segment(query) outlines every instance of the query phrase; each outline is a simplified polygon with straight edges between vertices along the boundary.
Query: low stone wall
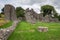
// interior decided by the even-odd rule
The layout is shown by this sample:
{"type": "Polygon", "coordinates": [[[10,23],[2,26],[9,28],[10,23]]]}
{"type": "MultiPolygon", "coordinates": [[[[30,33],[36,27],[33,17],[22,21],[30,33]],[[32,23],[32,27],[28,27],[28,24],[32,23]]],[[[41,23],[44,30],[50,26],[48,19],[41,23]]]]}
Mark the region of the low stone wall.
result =
{"type": "Polygon", "coordinates": [[[17,24],[18,24],[18,21],[14,21],[12,25],[12,26],[9,27],[4,29],[0,29],[0,40],[7,40],[10,35],[14,30],[15,29],[17,24]]]}

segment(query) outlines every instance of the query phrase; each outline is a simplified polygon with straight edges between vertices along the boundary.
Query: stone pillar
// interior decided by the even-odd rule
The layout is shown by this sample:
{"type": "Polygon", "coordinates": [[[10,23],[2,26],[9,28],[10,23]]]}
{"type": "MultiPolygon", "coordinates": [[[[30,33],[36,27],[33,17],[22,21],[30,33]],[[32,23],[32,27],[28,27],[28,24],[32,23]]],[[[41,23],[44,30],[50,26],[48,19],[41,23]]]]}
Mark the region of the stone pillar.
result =
{"type": "Polygon", "coordinates": [[[6,20],[10,20],[11,19],[10,16],[10,9],[11,9],[10,5],[5,5],[4,10],[5,18],[6,20]]]}
{"type": "Polygon", "coordinates": [[[5,5],[4,9],[5,19],[8,20],[13,20],[11,21],[17,20],[16,12],[15,11],[15,7],[11,5],[7,4],[8,5],[5,5]]]}
{"type": "Polygon", "coordinates": [[[17,20],[16,12],[15,11],[15,7],[12,6],[11,9],[11,14],[10,12],[11,16],[11,20],[17,20]]]}

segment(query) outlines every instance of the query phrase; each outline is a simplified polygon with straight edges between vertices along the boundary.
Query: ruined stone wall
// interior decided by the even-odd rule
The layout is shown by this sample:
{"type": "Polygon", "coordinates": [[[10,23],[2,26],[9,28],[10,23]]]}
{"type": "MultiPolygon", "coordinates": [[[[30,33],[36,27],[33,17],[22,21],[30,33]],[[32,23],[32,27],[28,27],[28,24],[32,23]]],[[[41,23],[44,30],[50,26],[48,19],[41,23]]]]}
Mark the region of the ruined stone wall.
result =
{"type": "Polygon", "coordinates": [[[34,18],[37,20],[39,19],[39,14],[38,14],[32,9],[31,8],[31,12],[34,18]]]}
{"type": "Polygon", "coordinates": [[[37,14],[33,9],[29,10],[29,9],[30,8],[26,9],[25,14],[26,21],[32,23],[36,23],[37,21],[46,22],[58,22],[60,21],[56,18],[53,18],[51,14],[49,15],[43,16],[43,13],[37,14]]]}
{"type": "Polygon", "coordinates": [[[7,40],[8,38],[14,30],[15,29],[18,22],[19,21],[14,21],[12,25],[12,26],[9,27],[4,29],[0,29],[0,40],[7,40]]]}
{"type": "Polygon", "coordinates": [[[15,11],[15,7],[11,5],[7,4],[8,5],[5,5],[4,9],[5,19],[8,20],[13,20],[11,21],[16,20],[17,20],[16,12],[15,11]]]}
{"type": "Polygon", "coordinates": [[[11,9],[10,5],[6,6],[8,5],[5,5],[4,10],[5,18],[6,20],[10,20],[11,19],[10,16],[10,9],[11,9]]]}
{"type": "Polygon", "coordinates": [[[34,12],[32,10],[26,9],[25,14],[26,21],[31,23],[35,23],[36,21],[35,17],[33,16],[34,12]]]}
{"type": "Polygon", "coordinates": [[[15,11],[15,7],[12,6],[11,11],[11,20],[17,20],[16,12],[15,11]]]}
{"type": "Polygon", "coordinates": [[[45,15],[47,16],[43,17],[43,14],[39,14],[39,21],[46,22],[59,22],[58,18],[54,18],[50,15],[45,15]]]}

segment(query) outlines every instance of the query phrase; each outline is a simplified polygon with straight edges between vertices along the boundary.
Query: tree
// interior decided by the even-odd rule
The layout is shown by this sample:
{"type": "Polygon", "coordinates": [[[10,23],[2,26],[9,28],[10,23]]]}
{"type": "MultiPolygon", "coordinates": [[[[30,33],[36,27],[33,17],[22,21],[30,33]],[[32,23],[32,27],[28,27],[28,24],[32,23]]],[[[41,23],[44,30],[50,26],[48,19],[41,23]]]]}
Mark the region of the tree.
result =
{"type": "Polygon", "coordinates": [[[53,6],[49,5],[43,5],[45,6],[41,6],[41,12],[43,12],[43,16],[51,14],[52,15],[53,14],[54,16],[56,13],[56,12],[53,6]],[[52,12],[53,12],[54,13],[52,13],[52,12]]]}
{"type": "Polygon", "coordinates": [[[58,13],[55,13],[54,16],[56,18],[58,18],[58,13]]]}
{"type": "Polygon", "coordinates": [[[1,11],[2,11],[1,14],[4,14],[4,8],[2,8],[1,11]]]}
{"type": "Polygon", "coordinates": [[[58,19],[60,22],[60,16],[59,14],[58,19]]]}
{"type": "Polygon", "coordinates": [[[1,17],[1,12],[0,14],[0,19],[1,17]]]}
{"type": "Polygon", "coordinates": [[[4,8],[2,8],[1,11],[4,12],[4,8]]]}
{"type": "Polygon", "coordinates": [[[24,9],[21,7],[17,7],[16,9],[16,13],[17,17],[24,17],[24,9]]]}

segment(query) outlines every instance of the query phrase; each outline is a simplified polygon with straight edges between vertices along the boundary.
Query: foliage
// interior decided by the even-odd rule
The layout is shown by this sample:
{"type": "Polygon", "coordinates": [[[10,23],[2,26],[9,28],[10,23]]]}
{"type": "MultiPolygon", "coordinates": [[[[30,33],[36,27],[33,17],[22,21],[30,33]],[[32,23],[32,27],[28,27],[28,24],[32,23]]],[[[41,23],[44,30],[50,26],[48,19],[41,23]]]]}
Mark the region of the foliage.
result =
{"type": "Polygon", "coordinates": [[[21,7],[17,7],[16,9],[16,13],[17,17],[24,17],[24,9],[21,7]]]}
{"type": "Polygon", "coordinates": [[[58,18],[60,22],[60,14],[58,17],[58,18]]]}
{"type": "Polygon", "coordinates": [[[0,14],[0,19],[1,17],[1,12],[0,14]]]}
{"type": "Polygon", "coordinates": [[[1,11],[2,11],[1,14],[4,14],[4,8],[2,8],[1,11]]]}
{"type": "Polygon", "coordinates": [[[58,13],[55,13],[54,16],[56,18],[58,18],[58,13]]]}
{"type": "Polygon", "coordinates": [[[56,12],[53,6],[49,5],[43,5],[45,6],[41,6],[41,12],[43,12],[43,16],[55,13],[56,13],[56,12]],[[52,12],[53,12],[54,13],[52,13],[52,12]]]}
{"type": "Polygon", "coordinates": [[[4,12],[4,8],[2,8],[1,11],[4,12]]]}
{"type": "Polygon", "coordinates": [[[0,18],[4,18],[4,14],[0,13],[0,18]]]}

